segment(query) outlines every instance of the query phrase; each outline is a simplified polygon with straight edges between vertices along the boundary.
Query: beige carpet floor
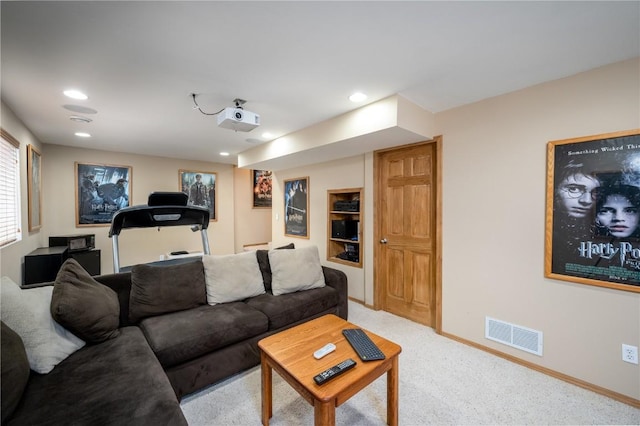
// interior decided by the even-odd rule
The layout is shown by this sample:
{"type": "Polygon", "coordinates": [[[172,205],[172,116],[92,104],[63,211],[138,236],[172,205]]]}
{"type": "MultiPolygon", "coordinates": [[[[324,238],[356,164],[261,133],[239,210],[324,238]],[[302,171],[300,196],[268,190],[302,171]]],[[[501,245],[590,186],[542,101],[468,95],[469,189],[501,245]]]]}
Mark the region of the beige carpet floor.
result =
{"type": "MultiPolygon", "coordinates": [[[[640,425],[640,409],[635,408],[438,335],[431,329],[382,311],[374,311],[356,303],[349,302],[349,321],[400,344],[404,351],[400,354],[399,421],[401,425],[603,425],[640,425]]],[[[260,370],[256,367],[184,398],[181,406],[190,425],[261,425],[260,370]]],[[[336,425],[384,425],[386,417],[386,377],[383,376],[345,403],[336,409],[336,425]]],[[[313,425],[313,408],[274,372],[273,377],[273,410],[272,425],[313,425]]]]}

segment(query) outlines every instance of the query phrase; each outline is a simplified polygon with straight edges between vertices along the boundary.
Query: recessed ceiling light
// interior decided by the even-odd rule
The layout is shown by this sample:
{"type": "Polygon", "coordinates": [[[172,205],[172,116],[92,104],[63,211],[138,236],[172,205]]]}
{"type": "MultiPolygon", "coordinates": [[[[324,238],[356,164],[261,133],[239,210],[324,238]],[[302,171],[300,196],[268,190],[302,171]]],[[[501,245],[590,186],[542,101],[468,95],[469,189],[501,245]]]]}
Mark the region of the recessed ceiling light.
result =
{"type": "Polygon", "coordinates": [[[220,155],[223,156],[228,156],[231,155],[227,152],[220,152],[220,155]]]}
{"type": "Polygon", "coordinates": [[[77,90],[66,90],[62,93],[64,93],[64,95],[70,98],[78,100],[84,100],[89,99],[87,95],[77,90]]]}
{"type": "Polygon", "coordinates": [[[271,139],[273,138],[273,134],[272,134],[268,132],[263,132],[261,136],[265,139],[271,139]]]}
{"type": "Polygon", "coordinates": [[[84,132],[77,132],[76,131],[75,136],[86,138],[90,137],[92,136],[88,133],[84,132]]]}
{"type": "Polygon", "coordinates": [[[361,102],[367,99],[367,95],[363,93],[359,92],[356,92],[349,97],[349,100],[353,102],[361,102]]]}

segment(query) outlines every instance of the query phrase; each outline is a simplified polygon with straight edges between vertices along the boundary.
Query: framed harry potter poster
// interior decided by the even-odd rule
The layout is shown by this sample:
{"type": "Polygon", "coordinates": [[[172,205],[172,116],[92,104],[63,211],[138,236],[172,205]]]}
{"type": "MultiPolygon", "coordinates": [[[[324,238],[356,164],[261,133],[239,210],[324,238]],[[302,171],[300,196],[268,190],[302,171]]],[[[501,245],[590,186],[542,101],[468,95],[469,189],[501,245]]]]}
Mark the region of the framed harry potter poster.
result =
{"type": "Polygon", "coordinates": [[[75,166],[76,194],[76,227],[91,226],[109,226],[115,213],[119,210],[130,205],[132,187],[131,183],[132,175],[132,167],[100,164],[80,163],[76,161],[75,166]]]}
{"type": "Polygon", "coordinates": [[[309,217],[308,210],[309,212],[309,177],[304,177],[287,180],[284,180],[284,201],[285,211],[284,215],[285,227],[285,235],[289,236],[309,239],[308,223],[309,217]]]}
{"type": "Polygon", "coordinates": [[[547,183],[545,251],[545,277],[635,292],[640,292],[640,129],[548,142],[547,147],[547,183]]]}
{"type": "Polygon", "coordinates": [[[196,206],[205,207],[210,211],[210,221],[217,221],[216,206],[217,208],[216,197],[217,174],[214,172],[187,170],[179,170],[179,185],[181,191],[188,195],[188,204],[196,206]]]}
{"type": "Polygon", "coordinates": [[[272,208],[272,172],[265,170],[251,170],[251,174],[253,191],[253,201],[252,208],[272,208]]]}

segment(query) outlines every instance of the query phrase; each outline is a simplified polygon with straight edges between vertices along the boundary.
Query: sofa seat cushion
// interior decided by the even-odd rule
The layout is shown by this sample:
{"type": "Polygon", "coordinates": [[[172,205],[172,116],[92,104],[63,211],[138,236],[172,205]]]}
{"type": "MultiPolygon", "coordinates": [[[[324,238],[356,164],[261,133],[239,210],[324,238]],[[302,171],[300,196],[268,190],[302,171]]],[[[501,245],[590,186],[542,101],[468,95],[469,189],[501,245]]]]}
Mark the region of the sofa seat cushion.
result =
{"type": "Polygon", "coordinates": [[[338,305],[339,293],[332,287],[326,286],[325,287],[274,296],[270,293],[266,293],[247,300],[246,304],[265,314],[269,320],[269,329],[274,330],[284,327],[296,322],[326,311],[338,305]]]}
{"type": "Polygon", "coordinates": [[[66,424],[81,425],[183,425],[187,424],[168,378],[151,350],[140,329],[136,327],[121,328],[118,336],[95,345],[86,346],[73,354],[59,364],[50,373],[43,375],[32,373],[21,403],[7,425],[32,425],[39,424],[62,425],[66,424]]]}
{"type": "Polygon", "coordinates": [[[167,368],[229,345],[258,335],[267,331],[269,323],[267,318],[263,313],[248,306],[242,302],[233,302],[225,304],[206,305],[184,311],[144,319],[140,325],[151,347],[163,366],[167,368]]]}

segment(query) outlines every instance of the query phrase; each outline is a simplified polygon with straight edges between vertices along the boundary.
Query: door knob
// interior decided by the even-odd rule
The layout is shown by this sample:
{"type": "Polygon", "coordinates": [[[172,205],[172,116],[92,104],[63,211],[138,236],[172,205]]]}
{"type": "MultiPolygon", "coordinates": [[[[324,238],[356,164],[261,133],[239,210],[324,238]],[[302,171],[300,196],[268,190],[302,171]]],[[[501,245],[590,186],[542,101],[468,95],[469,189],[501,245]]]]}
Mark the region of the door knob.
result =
{"type": "Polygon", "coordinates": [[[387,242],[388,242],[386,238],[384,238],[380,240],[380,243],[383,244],[387,244],[387,242]]]}

